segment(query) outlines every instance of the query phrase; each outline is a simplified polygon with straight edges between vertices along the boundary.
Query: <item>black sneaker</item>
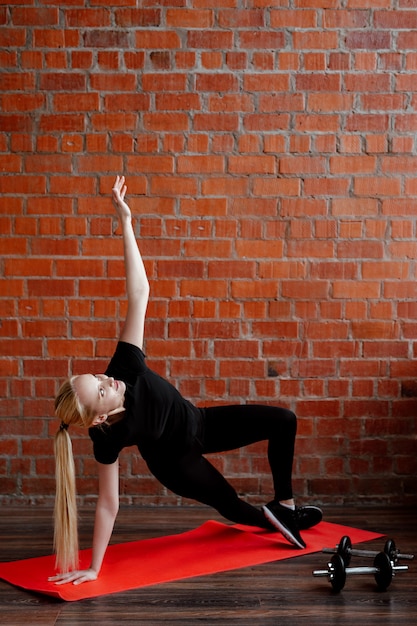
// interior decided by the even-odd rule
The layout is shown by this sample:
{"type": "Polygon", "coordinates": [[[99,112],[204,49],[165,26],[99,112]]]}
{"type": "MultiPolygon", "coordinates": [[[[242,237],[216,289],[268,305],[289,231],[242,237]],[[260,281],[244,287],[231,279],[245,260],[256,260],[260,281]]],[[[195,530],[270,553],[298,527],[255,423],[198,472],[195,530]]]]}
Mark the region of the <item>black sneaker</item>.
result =
{"type": "Polygon", "coordinates": [[[306,530],[316,525],[321,522],[323,515],[322,511],[319,507],[308,505],[310,506],[302,506],[296,507],[295,511],[299,530],[306,530]]]}
{"type": "Polygon", "coordinates": [[[301,549],[305,549],[306,545],[299,533],[296,511],[283,506],[278,503],[272,502],[262,507],[264,515],[273,526],[282,533],[283,536],[291,543],[301,549]]]}

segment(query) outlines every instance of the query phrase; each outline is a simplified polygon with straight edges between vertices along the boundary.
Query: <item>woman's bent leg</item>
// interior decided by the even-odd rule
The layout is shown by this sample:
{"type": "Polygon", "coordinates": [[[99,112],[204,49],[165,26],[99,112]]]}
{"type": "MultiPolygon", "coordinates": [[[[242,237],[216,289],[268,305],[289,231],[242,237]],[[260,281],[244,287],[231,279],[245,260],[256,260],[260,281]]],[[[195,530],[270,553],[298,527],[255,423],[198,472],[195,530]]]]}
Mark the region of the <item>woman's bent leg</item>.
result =
{"type": "Polygon", "coordinates": [[[203,439],[203,453],[219,452],[238,448],[264,440],[268,442],[268,458],[272,475],[275,493],[275,500],[282,501],[293,498],[292,485],[292,471],[295,440],[297,427],[295,414],[286,408],[258,405],[232,405],[226,406],[211,407],[204,409],[205,421],[205,431],[203,439]]]}

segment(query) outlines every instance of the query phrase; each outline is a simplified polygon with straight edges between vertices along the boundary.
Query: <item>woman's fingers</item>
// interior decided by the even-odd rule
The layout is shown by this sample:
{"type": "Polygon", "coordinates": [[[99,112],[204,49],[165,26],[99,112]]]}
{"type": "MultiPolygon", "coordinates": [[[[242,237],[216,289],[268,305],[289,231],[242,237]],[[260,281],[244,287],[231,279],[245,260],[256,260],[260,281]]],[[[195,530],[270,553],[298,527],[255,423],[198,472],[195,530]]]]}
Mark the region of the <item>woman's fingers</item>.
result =
{"type": "Polygon", "coordinates": [[[84,570],[76,571],[59,574],[48,578],[48,582],[54,582],[58,585],[69,583],[71,582],[76,585],[89,581],[97,579],[97,575],[95,571],[91,570],[84,570]]]}

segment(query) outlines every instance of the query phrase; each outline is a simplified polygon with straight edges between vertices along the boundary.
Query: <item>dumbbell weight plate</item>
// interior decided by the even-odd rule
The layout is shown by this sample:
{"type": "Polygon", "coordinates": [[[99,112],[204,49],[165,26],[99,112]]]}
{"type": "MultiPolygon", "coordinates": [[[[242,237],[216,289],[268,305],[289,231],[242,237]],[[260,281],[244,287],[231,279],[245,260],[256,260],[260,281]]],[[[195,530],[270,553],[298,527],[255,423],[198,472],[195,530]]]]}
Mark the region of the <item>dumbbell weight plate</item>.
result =
{"type": "Polygon", "coordinates": [[[334,554],[331,560],[331,564],[332,574],[330,578],[330,582],[332,586],[334,591],[338,592],[342,590],[345,585],[346,581],[346,573],[345,568],[346,568],[344,560],[340,554],[334,554]]]}
{"type": "Polygon", "coordinates": [[[374,566],[378,571],[374,574],[375,580],[379,588],[384,591],[388,588],[392,580],[393,574],[393,570],[391,562],[389,556],[385,552],[381,552],[374,558],[374,566]]]}
{"type": "Polygon", "coordinates": [[[390,558],[390,560],[394,560],[394,559],[396,552],[396,545],[394,540],[392,539],[388,539],[385,544],[384,547],[384,551],[390,558]]]}
{"type": "Polygon", "coordinates": [[[351,555],[350,551],[352,548],[352,544],[351,540],[349,536],[343,536],[339,542],[337,550],[337,554],[340,555],[344,562],[346,568],[349,566],[351,559],[351,555]]]}

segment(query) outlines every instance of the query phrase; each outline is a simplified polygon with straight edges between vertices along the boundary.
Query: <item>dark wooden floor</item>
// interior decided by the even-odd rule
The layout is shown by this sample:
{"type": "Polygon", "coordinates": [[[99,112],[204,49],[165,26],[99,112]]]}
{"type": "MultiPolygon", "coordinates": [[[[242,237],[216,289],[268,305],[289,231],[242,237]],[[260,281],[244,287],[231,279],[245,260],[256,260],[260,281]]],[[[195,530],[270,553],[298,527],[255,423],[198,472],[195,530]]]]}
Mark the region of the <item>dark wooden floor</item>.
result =
{"type": "MultiPolygon", "coordinates": [[[[390,626],[411,626],[417,623],[417,558],[409,564],[409,571],[397,575],[386,592],[378,592],[373,576],[349,577],[342,592],[335,595],[326,579],[312,577],[312,570],[324,568],[329,556],[318,553],[278,562],[126,592],[79,602],[63,602],[27,592],[0,581],[0,621],[7,626],[17,626],[25,624],[48,626],[103,625],[209,624],[250,626],[257,625],[297,625],[390,626]]],[[[6,561],[51,554],[52,510],[32,507],[8,508],[4,505],[0,512],[0,561],[6,561]]],[[[113,540],[119,542],[171,534],[191,529],[208,519],[221,519],[212,510],[192,507],[172,508],[130,508],[120,511],[113,540]]],[[[395,540],[398,548],[417,555],[417,510],[346,508],[325,510],[325,520],[380,532],[395,540]]],[[[81,511],[81,548],[90,546],[93,509],[81,511]]],[[[385,538],[360,545],[377,550],[382,549],[385,538]]],[[[353,559],[351,565],[364,563],[353,559]]]]}

